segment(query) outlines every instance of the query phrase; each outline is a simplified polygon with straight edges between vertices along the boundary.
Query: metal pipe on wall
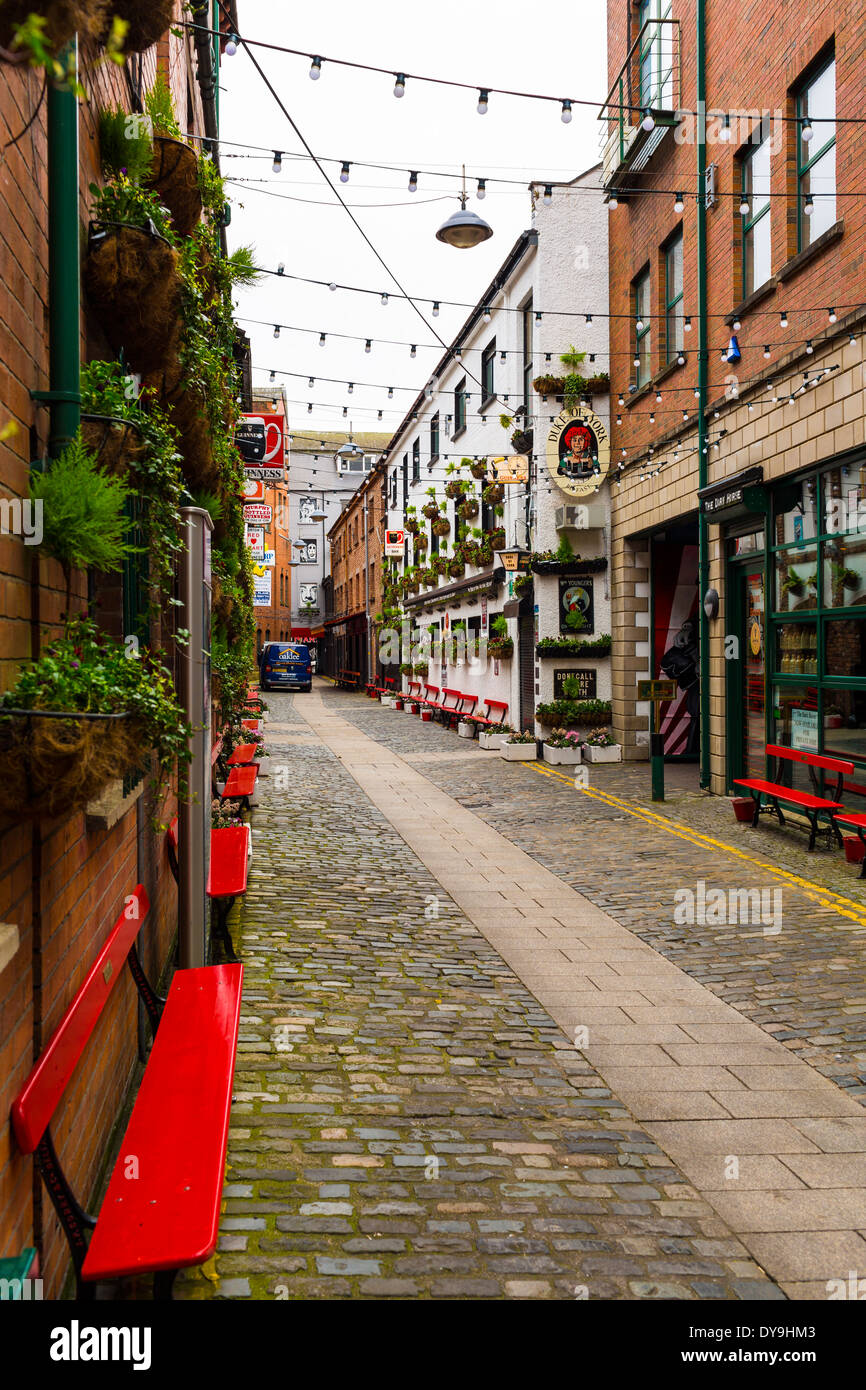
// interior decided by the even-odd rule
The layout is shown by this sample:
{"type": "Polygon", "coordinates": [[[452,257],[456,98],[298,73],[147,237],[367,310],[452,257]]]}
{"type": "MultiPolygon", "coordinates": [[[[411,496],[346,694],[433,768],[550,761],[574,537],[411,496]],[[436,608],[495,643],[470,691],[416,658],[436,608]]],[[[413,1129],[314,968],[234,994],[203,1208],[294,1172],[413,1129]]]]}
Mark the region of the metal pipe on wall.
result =
{"type": "Polygon", "coordinates": [[[187,770],[187,785],[178,800],[179,966],[186,969],[207,964],[207,908],[206,889],[210,849],[211,751],[210,628],[211,610],[211,518],[205,509],[186,505],[180,509],[184,521],[186,542],[180,560],[179,593],[189,637],[187,646],[180,649],[179,692],[185,717],[192,727],[190,764],[187,770]]]}
{"type": "MultiPolygon", "coordinates": [[[[78,188],[79,158],[78,99],[70,85],[49,82],[47,95],[48,173],[49,345],[49,390],[47,394],[50,410],[49,457],[54,459],[76,434],[80,424],[80,347],[81,321],[78,188]]],[[[77,40],[73,39],[60,57],[69,74],[77,74],[78,60],[77,40]]],[[[34,393],[37,399],[45,399],[45,393],[34,393]]]]}

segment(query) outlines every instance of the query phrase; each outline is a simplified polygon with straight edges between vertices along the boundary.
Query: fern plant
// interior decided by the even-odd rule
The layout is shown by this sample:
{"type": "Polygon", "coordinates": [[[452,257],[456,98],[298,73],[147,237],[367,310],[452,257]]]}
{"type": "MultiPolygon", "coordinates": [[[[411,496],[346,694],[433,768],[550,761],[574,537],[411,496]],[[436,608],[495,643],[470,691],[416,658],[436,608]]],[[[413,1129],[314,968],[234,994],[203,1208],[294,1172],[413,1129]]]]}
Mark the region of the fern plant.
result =
{"type": "Polygon", "coordinates": [[[182,134],[175,112],[170,89],[165,75],[159,72],[151,89],[145,96],[145,109],[151,120],[154,134],[168,138],[180,139],[182,134]]]}
{"type": "Polygon", "coordinates": [[[30,498],[41,507],[44,552],[61,563],[66,581],[67,612],[70,604],[72,569],[91,568],[104,572],[118,572],[132,548],[125,539],[130,524],[125,511],[129,490],[121,478],[103,473],[78,434],[45,472],[31,474],[30,498]]]}
{"type": "Polygon", "coordinates": [[[138,115],[128,113],[119,107],[101,110],[98,117],[100,158],[103,172],[112,177],[125,173],[131,182],[138,184],[146,177],[150,170],[153,154],[149,120],[138,115]]]}

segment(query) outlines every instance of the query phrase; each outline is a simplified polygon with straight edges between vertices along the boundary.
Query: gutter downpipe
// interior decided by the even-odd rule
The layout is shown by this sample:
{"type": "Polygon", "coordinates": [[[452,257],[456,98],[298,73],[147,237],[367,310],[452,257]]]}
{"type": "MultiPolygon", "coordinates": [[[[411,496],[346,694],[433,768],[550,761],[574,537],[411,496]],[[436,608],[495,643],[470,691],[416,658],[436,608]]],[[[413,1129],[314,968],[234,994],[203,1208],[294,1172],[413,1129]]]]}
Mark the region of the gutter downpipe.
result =
{"type": "MultiPolygon", "coordinates": [[[[54,459],[76,434],[80,424],[80,348],[81,318],[78,179],[79,167],[78,100],[70,85],[50,82],[47,95],[48,241],[49,273],[49,392],[34,394],[37,399],[48,398],[50,417],[48,457],[54,459]]],[[[78,65],[77,39],[73,39],[60,57],[68,71],[77,75],[78,65]]]]}
{"type": "MultiPolygon", "coordinates": [[[[698,454],[699,489],[707,486],[708,464],[707,414],[708,400],[707,235],[706,175],[707,167],[706,134],[706,72],[705,27],[706,0],[696,0],[696,95],[697,123],[697,246],[699,343],[698,378],[699,393],[698,454]]],[[[708,529],[705,515],[699,509],[698,528],[699,595],[700,712],[700,787],[706,790],[710,784],[710,731],[709,726],[710,680],[709,624],[703,605],[703,597],[709,587],[708,529]]]]}

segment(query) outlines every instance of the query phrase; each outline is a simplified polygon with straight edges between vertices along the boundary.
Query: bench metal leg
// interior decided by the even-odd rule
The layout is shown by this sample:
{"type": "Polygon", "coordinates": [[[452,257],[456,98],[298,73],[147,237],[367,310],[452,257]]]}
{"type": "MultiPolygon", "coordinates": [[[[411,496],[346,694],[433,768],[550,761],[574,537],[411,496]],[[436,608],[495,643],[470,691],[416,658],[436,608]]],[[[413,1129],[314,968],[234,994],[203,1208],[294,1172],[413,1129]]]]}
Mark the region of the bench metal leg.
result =
{"type": "Polygon", "coordinates": [[[227,918],[235,899],[231,898],[215,900],[214,905],[215,921],[212,933],[219,938],[222,944],[228,963],[240,963],[240,959],[235,953],[230,933],[227,926],[227,918]]]}
{"type": "Polygon", "coordinates": [[[811,828],[808,849],[809,853],[814,850],[816,837],[818,829],[817,816],[817,811],[810,814],[807,812],[811,828]]]}

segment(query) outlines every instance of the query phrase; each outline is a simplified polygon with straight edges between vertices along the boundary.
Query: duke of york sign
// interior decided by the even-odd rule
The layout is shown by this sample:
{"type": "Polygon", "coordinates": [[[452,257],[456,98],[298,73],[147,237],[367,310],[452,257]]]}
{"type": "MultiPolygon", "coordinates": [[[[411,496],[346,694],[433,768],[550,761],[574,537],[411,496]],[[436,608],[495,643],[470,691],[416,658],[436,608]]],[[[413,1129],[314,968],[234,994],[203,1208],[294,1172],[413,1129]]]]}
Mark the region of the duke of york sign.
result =
{"type": "Polygon", "coordinates": [[[572,496],[585,496],[597,491],[606,477],[610,466],[610,441],[605,425],[597,415],[586,407],[576,407],[562,411],[551,427],[547,438],[546,457],[549,471],[554,482],[562,491],[572,496]]]}

